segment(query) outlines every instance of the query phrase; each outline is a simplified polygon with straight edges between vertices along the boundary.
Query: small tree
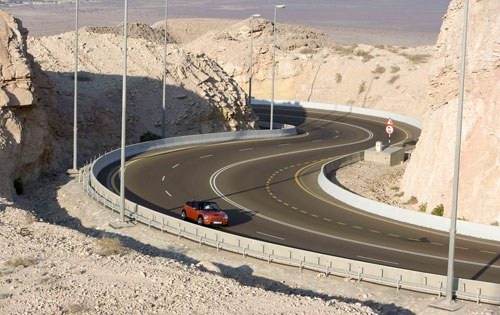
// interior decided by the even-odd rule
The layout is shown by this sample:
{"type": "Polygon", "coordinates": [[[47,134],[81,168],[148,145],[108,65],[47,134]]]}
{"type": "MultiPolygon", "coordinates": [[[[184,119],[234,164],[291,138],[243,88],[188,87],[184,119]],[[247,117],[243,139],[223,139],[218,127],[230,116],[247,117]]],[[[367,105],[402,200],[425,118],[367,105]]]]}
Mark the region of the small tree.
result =
{"type": "Polygon", "coordinates": [[[427,203],[423,203],[419,205],[419,211],[422,212],[426,212],[427,208],[427,203]]]}
{"type": "Polygon", "coordinates": [[[444,212],[444,208],[443,204],[441,204],[437,205],[432,211],[431,214],[434,215],[439,216],[443,216],[444,212]]]}

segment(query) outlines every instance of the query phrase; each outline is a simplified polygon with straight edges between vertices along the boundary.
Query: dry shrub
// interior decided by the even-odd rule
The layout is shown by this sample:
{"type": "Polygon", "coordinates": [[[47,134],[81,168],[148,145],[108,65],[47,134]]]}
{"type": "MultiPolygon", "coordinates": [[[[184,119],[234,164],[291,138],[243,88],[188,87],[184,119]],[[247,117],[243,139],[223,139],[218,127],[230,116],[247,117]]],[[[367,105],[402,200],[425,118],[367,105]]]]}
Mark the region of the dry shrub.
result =
{"type": "Polygon", "coordinates": [[[413,205],[418,203],[418,199],[414,196],[411,196],[409,200],[406,203],[406,204],[413,205]]]}
{"type": "Polygon", "coordinates": [[[315,54],[318,52],[314,49],[309,47],[304,47],[299,50],[299,52],[302,54],[315,54]]]}
{"type": "Polygon", "coordinates": [[[401,55],[406,58],[410,61],[415,64],[419,64],[428,62],[428,61],[431,56],[430,54],[412,54],[402,53],[401,55]]]}
{"type": "Polygon", "coordinates": [[[391,68],[391,73],[396,73],[400,71],[400,67],[398,66],[392,65],[391,68]]]}
{"type": "Polygon", "coordinates": [[[336,82],[337,84],[341,83],[342,79],[342,74],[340,73],[336,73],[336,82]]]}
{"type": "Polygon", "coordinates": [[[119,254],[122,252],[122,246],[121,242],[118,238],[108,237],[106,236],[99,239],[96,241],[98,249],[97,255],[98,254],[102,256],[109,256],[119,254]]]}
{"type": "Polygon", "coordinates": [[[33,258],[27,257],[20,257],[12,259],[6,261],[6,265],[13,267],[21,267],[25,268],[35,264],[36,262],[37,261],[33,258]]]}
{"type": "Polygon", "coordinates": [[[356,57],[357,56],[362,57],[362,61],[365,62],[366,62],[375,57],[369,53],[371,52],[369,52],[361,50],[359,50],[355,52],[356,57]]]}
{"type": "Polygon", "coordinates": [[[386,71],[385,67],[383,67],[379,65],[377,65],[377,67],[372,72],[376,74],[382,74],[386,71]]]}
{"type": "Polygon", "coordinates": [[[366,89],[366,82],[364,81],[362,81],[359,87],[358,91],[358,95],[362,94],[366,89]]]}
{"type": "Polygon", "coordinates": [[[355,50],[357,46],[356,45],[350,46],[344,46],[338,45],[333,47],[334,51],[339,54],[344,56],[349,55],[353,55],[355,50]]]}
{"type": "Polygon", "coordinates": [[[395,75],[391,77],[392,78],[387,81],[389,84],[394,84],[400,77],[399,75],[395,75]]]}

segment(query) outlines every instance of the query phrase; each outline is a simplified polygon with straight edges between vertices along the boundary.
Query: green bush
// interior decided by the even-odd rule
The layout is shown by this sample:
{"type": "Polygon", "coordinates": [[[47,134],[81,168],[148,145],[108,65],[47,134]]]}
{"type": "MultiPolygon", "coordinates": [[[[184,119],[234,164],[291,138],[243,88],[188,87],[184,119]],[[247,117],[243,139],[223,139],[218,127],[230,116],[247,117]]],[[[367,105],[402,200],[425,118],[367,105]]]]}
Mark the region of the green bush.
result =
{"type": "Polygon", "coordinates": [[[422,212],[426,212],[427,210],[427,203],[423,203],[419,205],[419,211],[422,212]]]}
{"type": "Polygon", "coordinates": [[[144,142],[161,139],[161,136],[155,134],[149,131],[148,131],[144,133],[140,136],[140,142],[144,142]]]}
{"type": "Polygon", "coordinates": [[[432,211],[431,214],[434,215],[439,216],[443,216],[444,212],[444,208],[443,204],[441,204],[437,205],[432,211]]]}

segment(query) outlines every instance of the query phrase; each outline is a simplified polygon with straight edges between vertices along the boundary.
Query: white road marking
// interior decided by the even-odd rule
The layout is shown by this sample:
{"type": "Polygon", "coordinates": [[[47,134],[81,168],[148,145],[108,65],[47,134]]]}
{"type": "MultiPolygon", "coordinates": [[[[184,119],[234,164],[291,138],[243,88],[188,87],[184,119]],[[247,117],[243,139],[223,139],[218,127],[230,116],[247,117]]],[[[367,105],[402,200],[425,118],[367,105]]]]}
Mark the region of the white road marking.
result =
{"type": "Polygon", "coordinates": [[[318,139],[316,140],[311,141],[313,142],[320,142],[324,140],[322,139],[318,139]]]}
{"type": "Polygon", "coordinates": [[[443,245],[442,243],[431,242],[431,244],[440,246],[444,246],[443,245]]]}
{"type": "Polygon", "coordinates": [[[498,254],[494,252],[481,250],[480,252],[488,254],[492,254],[494,255],[498,254]]]}
{"type": "Polygon", "coordinates": [[[285,239],[277,236],[272,235],[257,231],[256,233],[259,234],[269,237],[281,240],[283,240],[285,239]]]}
{"type": "Polygon", "coordinates": [[[408,240],[413,241],[420,242],[420,239],[410,238],[408,238],[408,240]]]}
{"type": "Polygon", "coordinates": [[[246,149],[241,149],[239,150],[240,152],[253,150],[255,148],[244,148],[246,149]]]}
{"type": "Polygon", "coordinates": [[[172,169],[174,169],[180,165],[181,164],[176,164],[172,166],[172,169]]]}
{"type": "Polygon", "coordinates": [[[382,232],[375,230],[369,230],[370,232],[379,234],[382,232]]]}
{"type": "Polygon", "coordinates": [[[292,144],[288,143],[284,143],[282,144],[278,144],[278,147],[284,146],[288,146],[292,144]]]}
{"type": "Polygon", "coordinates": [[[362,256],[356,256],[359,258],[373,261],[385,263],[389,264],[398,265],[399,265],[399,263],[390,261],[382,260],[368,257],[362,256]]]}
{"type": "Polygon", "coordinates": [[[200,156],[200,159],[209,158],[207,157],[211,157],[214,155],[209,154],[211,155],[208,155],[200,156]]]}
{"type": "Polygon", "coordinates": [[[332,220],[328,218],[323,218],[323,220],[331,222],[332,220]]]}
{"type": "Polygon", "coordinates": [[[162,182],[164,182],[165,178],[165,176],[162,177],[162,182]]]}
{"type": "Polygon", "coordinates": [[[358,229],[364,229],[362,227],[358,226],[354,226],[356,225],[352,226],[353,228],[358,229]]]}
{"type": "Polygon", "coordinates": [[[466,250],[470,249],[469,248],[458,246],[456,246],[456,248],[466,250]]]}
{"type": "Polygon", "coordinates": [[[347,224],[343,222],[337,221],[336,223],[341,225],[345,225],[343,226],[347,225],[347,224]]]}
{"type": "Polygon", "coordinates": [[[165,192],[169,197],[173,197],[172,196],[166,189],[165,192]]]}
{"type": "Polygon", "coordinates": [[[390,236],[398,238],[401,236],[394,234],[387,234],[390,236]]]}
{"type": "Polygon", "coordinates": [[[318,215],[312,214],[310,215],[313,217],[318,218],[318,215]]]}

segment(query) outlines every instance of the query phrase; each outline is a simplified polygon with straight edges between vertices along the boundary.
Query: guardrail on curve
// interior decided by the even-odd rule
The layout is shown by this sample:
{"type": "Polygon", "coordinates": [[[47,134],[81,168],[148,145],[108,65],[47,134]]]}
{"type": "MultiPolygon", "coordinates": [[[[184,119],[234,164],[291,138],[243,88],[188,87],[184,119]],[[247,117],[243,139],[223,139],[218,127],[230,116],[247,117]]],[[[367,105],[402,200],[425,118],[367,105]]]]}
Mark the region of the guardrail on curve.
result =
{"type": "MultiPolygon", "coordinates": [[[[398,290],[405,289],[444,296],[446,289],[446,276],[420,272],[352,260],[293,248],[259,241],[188,223],[176,218],[165,215],[126,200],[124,210],[125,216],[129,218],[166,232],[214,247],[218,250],[222,249],[263,260],[307,269],[333,275],[353,278],[359,281],[366,281],[394,287],[398,290]]],[[[119,159],[119,149],[99,158],[80,170],[80,177],[87,192],[97,201],[115,212],[119,212],[119,196],[109,190],[97,180],[95,175],[106,165],[119,159]]],[[[458,289],[456,292],[457,298],[500,305],[500,285],[491,283],[465,279],[456,279],[458,289]]],[[[246,138],[244,134],[240,134],[236,137],[233,133],[223,133],[219,134],[188,136],[184,139],[172,138],[158,140],[127,147],[126,156],[164,147],[208,142],[213,141],[224,141],[236,138],[240,139],[246,138]]],[[[249,137],[262,137],[265,133],[256,134],[251,131],[247,131],[249,137]]]]}

